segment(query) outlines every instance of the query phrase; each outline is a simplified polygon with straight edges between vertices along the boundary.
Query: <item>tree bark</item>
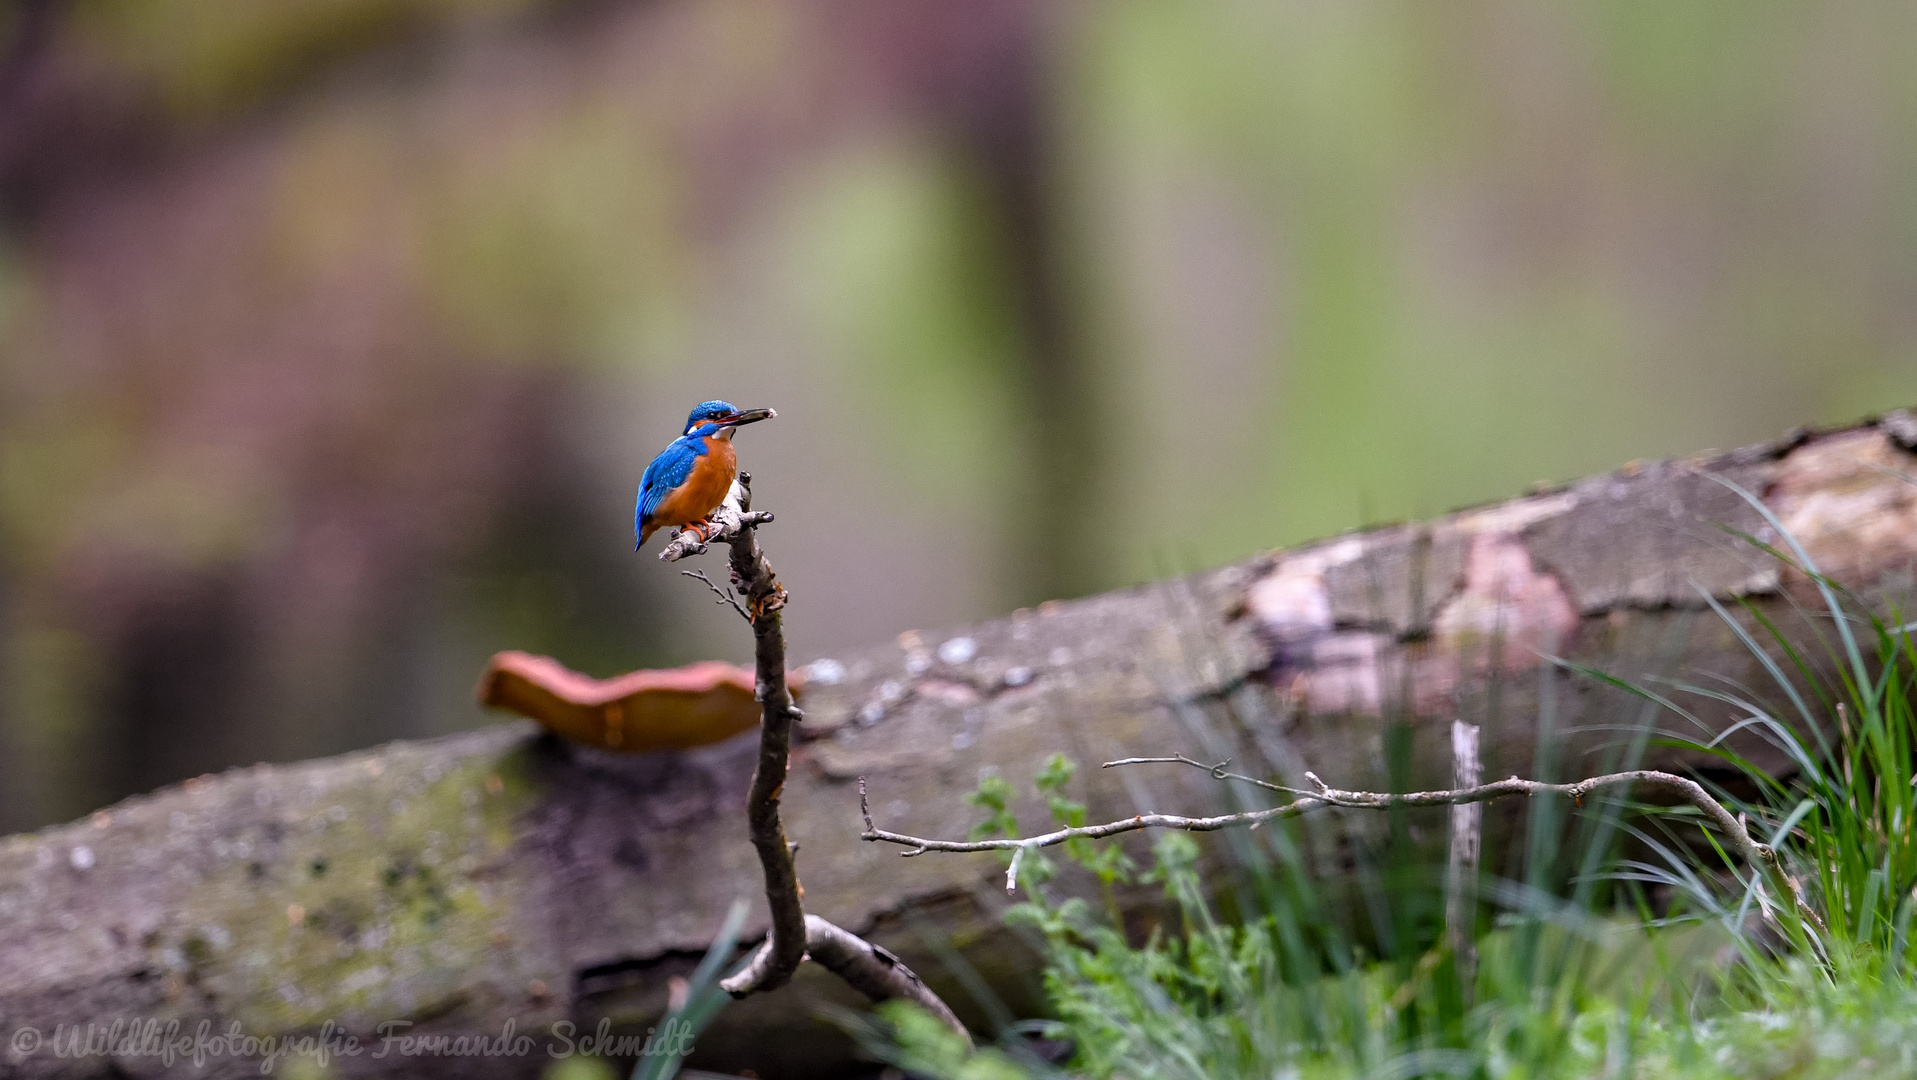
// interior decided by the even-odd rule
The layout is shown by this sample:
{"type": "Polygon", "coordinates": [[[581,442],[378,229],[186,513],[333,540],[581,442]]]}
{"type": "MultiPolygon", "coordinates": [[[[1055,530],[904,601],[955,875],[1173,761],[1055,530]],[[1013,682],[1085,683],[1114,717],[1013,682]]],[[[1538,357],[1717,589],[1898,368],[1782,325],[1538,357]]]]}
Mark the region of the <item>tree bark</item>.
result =
{"type": "MultiPolygon", "coordinates": [[[[1409,739],[1405,784],[1438,787],[1450,777],[1449,722],[1481,725],[1485,775],[1591,774],[1616,733],[1584,730],[1637,718],[1635,701],[1548,663],[1556,655],[1630,678],[1708,673],[1762,688],[1768,677],[1708,604],[1746,598],[1794,632],[1810,632],[1791,605],[1816,603],[1805,579],[1734,535],[1780,540],[1764,516],[1718,477],[1757,494],[1821,569],[1868,597],[1902,596],[1917,562],[1917,427],[1902,413],[1880,423],[1702,458],[1641,466],[1418,525],[1385,527],[1151,586],[1065,603],[814,663],[781,804],[787,834],[802,845],[807,910],[898,953],[978,1029],[988,1015],[924,942],[940,934],[1016,1012],[1036,1001],[1035,957],[998,928],[1004,866],[991,854],[900,859],[896,850],[862,842],[856,777],[868,777],[873,813],[891,830],[933,837],[964,831],[963,795],[993,771],[1025,788],[1042,758],[1060,750],[1087,762],[1136,754],[1240,755],[1234,767],[1299,778],[1307,767],[1338,788],[1388,790],[1380,745],[1409,739]]],[[[333,1059],[334,1076],[437,1074],[451,1063],[379,1051],[381,1022],[411,1021],[403,1034],[498,1034],[507,1021],[539,1042],[529,1055],[461,1058],[467,1076],[535,1076],[548,1065],[551,1025],[565,1020],[585,1034],[604,1017],[632,1032],[663,1015],[669,980],[694,966],[734,897],[762,895],[760,867],[739,815],[757,749],[750,736],[700,750],[625,756],[561,742],[516,723],[317,761],[239,769],[129,800],[78,822],[0,841],[0,1031],[157,1018],[262,1036],[320,1032],[329,1021],[362,1039],[363,1053],[333,1059]]],[[[847,1042],[812,1016],[817,1000],[857,1001],[807,964],[788,987],[733,1004],[699,1042],[695,1063],[770,1077],[830,1076],[850,1062],[847,1042]]],[[[1091,817],[1214,811],[1222,787],[1198,770],[1172,770],[1133,790],[1113,771],[1081,770],[1091,817]]],[[[63,1058],[0,1048],[0,1076],[259,1075],[256,1059],[63,1058]]],[[[1667,751],[1652,751],[1646,767],[1697,765],[1667,751]]],[[[1044,824],[1036,802],[1020,807],[1027,825],[1044,824]]]]}

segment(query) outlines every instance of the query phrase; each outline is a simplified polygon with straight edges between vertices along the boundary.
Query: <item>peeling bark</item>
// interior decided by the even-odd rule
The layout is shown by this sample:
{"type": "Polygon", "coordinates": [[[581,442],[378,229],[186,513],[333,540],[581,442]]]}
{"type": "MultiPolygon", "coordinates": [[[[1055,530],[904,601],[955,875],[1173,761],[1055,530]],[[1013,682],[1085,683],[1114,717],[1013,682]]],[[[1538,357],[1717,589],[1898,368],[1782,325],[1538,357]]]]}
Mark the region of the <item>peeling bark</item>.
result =
{"type": "MultiPolygon", "coordinates": [[[[962,795],[992,771],[1025,786],[1039,760],[1059,749],[1085,760],[1226,748],[1287,777],[1311,768],[1341,788],[1380,787],[1379,743],[1389,723],[1408,724],[1420,786],[1448,779],[1450,721],[1481,725],[1485,775],[1529,774],[1540,738],[1565,743],[1563,770],[1579,771],[1606,736],[1571,729],[1631,718],[1622,696],[1561,673],[1540,655],[1557,654],[1625,676],[1709,672],[1761,687],[1765,676],[1705,602],[1748,597],[1789,626],[1809,584],[1726,529],[1776,543],[1775,529],[1717,476],[1758,494],[1822,569],[1871,598],[1904,598],[1917,562],[1917,459],[1897,420],[1698,459],[1646,465],[1424,524],[1379,529],[1148,587],[1068,602],[809,664],[808,703],[781,801],[787,833],[803,846],[807,909],[901,955],[963,1018],[982,1028],[984,1016],[921,941],[918,924],[943,932],[997,992],[1024,1008],[1034,999],[1032,958],[996,926],[1003,866],[987,855],[908,859],[861,842],[856,776],[868,776],[874,812],[899,832],[943,836],[964,822],[962,795]]],[[[536,1032],[564,1019],[589,1030],[603,1015],[638,1032],[663,1012],[668,980],[696,963],[733,898],[761,894],[759,867],[739,815],[756,751],[749,736],[693,750],[627,756],[565,743],[520,723],[317,761],[234,770],[124,802],[78,822],[0,841],[0,1011],[8,1029],[159,1016],[267,1034],[316,1031],[329,1019],[368,1040],[381,1020],[415,1020],[414,1033],[536,1032]]],[[[845,1040],[811,1017],[816,999],[857,1000],[804,967],[789,987],[735,1004],[699,1044],[698,1064],[775,1076],[830,1076],[849,1060],[845,1040]]],[[[1095,821],[1140,810],[1202,814],[1218,807],[1210,778],[1156,777],[1142,806],[1111,773],[1081,773],[1095,821]]],[[[202,1070],[149,1058],[68,1060],[0,1051],[0,1076],[257,1075],[258,1063],[215,1058],[202,1070]]],[[[409,1059],[364,1055],[335,1061],[335,1076],[401,1075],[438,1070],[409,1059]]],[[[534,1076],[550,1062],[542,1050],[529,1057],[462,1059],[468,1076],[534,1076]]],[[[1688,764],[1663,751],[1647,767],[1688,764]]]]}

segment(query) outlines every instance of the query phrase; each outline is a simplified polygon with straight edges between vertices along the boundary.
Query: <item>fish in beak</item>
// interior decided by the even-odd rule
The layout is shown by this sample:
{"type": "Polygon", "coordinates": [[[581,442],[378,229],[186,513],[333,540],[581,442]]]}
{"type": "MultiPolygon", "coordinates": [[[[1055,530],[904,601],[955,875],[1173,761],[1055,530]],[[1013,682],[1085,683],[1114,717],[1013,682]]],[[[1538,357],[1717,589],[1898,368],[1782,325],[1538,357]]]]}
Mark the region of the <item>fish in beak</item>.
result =
{"type": "Polygon", "coordinates": [[[777,417],[776,411],[769,408],[760,408],[740,411],[736,416],[724,422],[727,427],[735,427],[777,417]]]}

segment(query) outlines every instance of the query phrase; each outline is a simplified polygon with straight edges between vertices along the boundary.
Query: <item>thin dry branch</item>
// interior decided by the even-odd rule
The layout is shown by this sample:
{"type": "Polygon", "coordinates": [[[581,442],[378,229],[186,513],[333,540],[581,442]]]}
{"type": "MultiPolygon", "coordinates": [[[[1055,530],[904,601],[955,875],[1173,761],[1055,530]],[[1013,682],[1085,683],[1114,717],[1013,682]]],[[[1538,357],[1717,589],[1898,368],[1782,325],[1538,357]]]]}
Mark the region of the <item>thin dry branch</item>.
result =
{"type": "MultiPolygon", "coordinates": [[[[1481,852],[1483,803],[1459,803],[1450,808],[1450,843],[1447,867],[1446,928],[1461,986],[1468,999],[1474,990],[1477,958],[1473,933],[1476,910],[1476,894],[1481,852]]],[[[1454,764],[1453,782],[1459,790],[1476,786],[1481,782],[1480,727],[1453,719],[1451,733],[1454,764]]]]}
{"type": "Polygon", "coordinates": [[[1244,782],[1272,791],[1307,796],[1311,793],[1279,785],[1243,774],[1225,771],[1231,759],[1226,759],[1214,765],[1208,765],[1181,755],[1158,757],[1139,757],[1120,759],[1104,763],[1100,768],[1110,768],[1127,765],[1161,763],[1179,763],[1202,769],[1211,774],[1214,779],[1244,782]]]}
{"type": "Polygon", "coordinates": [[[701,572],[686,572],[723,596],[752,624],[755,642],[755,695],[762,706],[760,751],[748,798],[749,834],[761,863],[771,921],[767,939],[742,969],[719,984],[736,999],[784,985],[808,955],[874,1001],[906,999],[925,1008],[969,1040],[969,1033],[945,1004],[894,955],[818,917],[806,914],[794,858],[795,848],[784,831],[779,804],[788,773],[792,725],[804,718],[787,685],[781,611],[787,595],[756,541],[756,527],[773,520],[771,513],[750,511],[750,475],[742,472],[705,529],[682,529],[668,544],[660,558],[673,562],[707,550],[710,543],[727,543],[732,586],[745,603],[740,605],[701,572]]]}
{"type": "Polygon", "coordinates": [[[681,570],[681,575],[703,582],[718,598],[718,602],[726,604],[748,622],[752,622],[751,614],[741,605],[733,594],[723,589],[711,580],[703,570],[695,571],[681,570]]]}
{"type": "MultiPolygon", "coordinates": [[[[931,852],[1013,851],[1013,860],[1007,876],[1007,891],[1015,891],[1018,866],[1027,851],[1061,844],[1074,838],[1099,839],[1134,831],[1157,828],[1199,832],[1258,827],[1265,822],[1295,817],[1326,807],[1373,810],[1401,807],[1455,806],[1511,796],[1562,795],[1581,805],[1583,798],[1606,788],[1635,786],[1667,792],[1696,808],[1722,835],[1729,849],[1748,865],[1765,870],[1794,900],[1801,915],[1821,929],[1823,923],[1804,899],[1798,885],[1782,872],[1772,848],[1753,839],[1742,821],[1691,779],[1655,770],[1633,770],[1564,783],[1547,783],[1515,777],[1460,789],[1401,793],[1362,792],[1331,788],[1312,771],[1304,774],[1319,790],[1310,793],[1253,780],[1260,785],[1297,796],[1291,802],[1267,809],[1205,817],[1147,814],[1095,825],[1063,828],[1033,837],[956,841],[917,837],[878,829],[871,818],[863,777],[860,783],[861,810],[866,827],[860,837],[869,842],[885,842],[908,848],[902,856],[909,857],[931,852]]],[[[1182,763],[1198,767],[1226,779],[1238,778],[1183,756],[1151,759],[1127,759],[1106,763],[1106,767],[1145,762],[1182,763]]]]}
{"type": "Polygon", "coordinates": [[[965,1032],[963,1025],[944,1002],[935,994],[894,954],[815,915],[807,914],[805,918],[807,952],[809,958],[837,974],[848,984],[874,1001],[905,1000],[915,1003],[943,1021],[956,1031],[965,1032]]]}

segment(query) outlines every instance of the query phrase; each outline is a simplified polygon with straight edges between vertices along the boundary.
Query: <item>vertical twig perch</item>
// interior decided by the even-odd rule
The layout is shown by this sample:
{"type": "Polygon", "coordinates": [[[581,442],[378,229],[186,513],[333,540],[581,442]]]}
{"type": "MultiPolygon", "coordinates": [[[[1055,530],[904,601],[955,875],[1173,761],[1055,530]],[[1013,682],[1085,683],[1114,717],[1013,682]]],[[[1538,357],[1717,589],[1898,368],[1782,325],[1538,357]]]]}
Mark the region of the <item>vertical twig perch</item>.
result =
{"type": "Polygon", "coordinates": [[[666,545],[659,558],[670,562],[707,551],[710,543],[728,543],[732,586],[745,601],[742,612],[754,630],[757,696],[762,712],[760,751],[747,802],[749,833],[762,867],[771,922],[766,942],[740,971],[719,985],[736,999],[784,985],[808,955],[873,1000],[907,999],[919,1004],[969,1039],[969,1034],[949,1008],[894,955],[817,916],[806,915],[794,857],[795,847],[784,833],[779,804],[787,776],[793,723],[803,719],[787,687],[781,612],[787,596],[756,540],[756,526],[772,521],[772,514],[750,510],[750,474],[741,473],[702,539],[698,533],[682,530],[666,545]]]}
{"type": "MultiPolygon", "coordinates": [[[[1455,803],[1450,807],[1451,831],[1447,878],[1446,927],[1459,979],[1468,1000],[1475,981],[1477,959],[1473,934],[1476,906],[1476,889],[1481,847],[1482,821],[1482,803],[1455,803]]],[[[1481,781],[1480,728],[1455,719],[1450,730],[1454,760],[1454,788],[1464,790],[1477,787],[1481,781]]]]}

